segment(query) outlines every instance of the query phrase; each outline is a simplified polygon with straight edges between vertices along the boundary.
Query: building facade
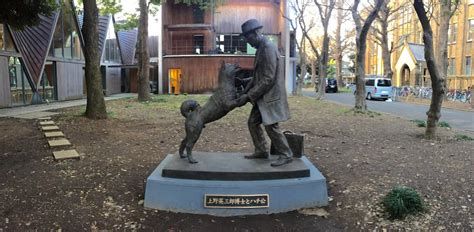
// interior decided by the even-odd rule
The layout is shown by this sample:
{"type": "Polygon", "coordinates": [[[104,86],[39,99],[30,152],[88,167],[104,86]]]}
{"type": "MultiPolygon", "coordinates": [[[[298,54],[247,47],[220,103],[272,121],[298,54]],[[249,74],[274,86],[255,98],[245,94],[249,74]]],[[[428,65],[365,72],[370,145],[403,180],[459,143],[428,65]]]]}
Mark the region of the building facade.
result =
{"type": "Polygon", "coordinates": [[[285,36],[288,32],[281,12],[286,12],[286,1],[274,0],[229,0],[217,7],[203,10],[196,5],[176,4],[172,1],[164,2],[162,6],[162,73],[163,93],[177,94],[182,93],[200,93],[209,92],[217,87],[217,78],[220,61],[231,63],[238,63],[250,73],[253,66],[255,54],[255,49],[245,42],[244,38],[240,37],[242,23],[249,19],[254,18],[262,22],[264,35],[278,47],[282,56],[281,65],[285,66],[285,44],[289,37],[285,36]]]}
{"type": "MultiPolygon", "coordinates": [[[[425,86],[430,87],[431,83],[424,56],[423,34],[421,25],[410,1],[391,1],[391,8],[397,10],[391,14],[389,21],[389,48],[392,49],[391,58],[391,63],[393,75],[393,84],[397,86],[425,86]]],[[[474,37],[474,0],[461,1],[457,11],[451,18],[449,30],[448,55],[448,74],[447,85],[448,89],[458,89],[462,90],[474,85],[474,74],[472,71],[472,58],[474,54],[472,47],[472,37],[474,37]]],[[[369,36],[366,53],[366,60],[365,73],[371,75],[384,75],[383,67],[382,50],[380,46],[375,42],[374,36],[369,36]]],[[[435,8],[431,25],[433,32],[435,49],[437,49],[439,28],[435,21],[438,10],[435,8]]],[[[377,22],[374,22],[373,27],[378,27],[377,22]]]]}
{"type": "Polygon", "coordinates": [[[46,102],[83,98],[83,75],[84,57],[82,51],[82,40],[76,15],[71,2],[62,4],[59,10],[48,17],[42,16],[39,25],[32,27],[28,27],[23,30],[16,30],[6,25],[0,25],[0,107],[7,107],[25,105],[46,102]]]}

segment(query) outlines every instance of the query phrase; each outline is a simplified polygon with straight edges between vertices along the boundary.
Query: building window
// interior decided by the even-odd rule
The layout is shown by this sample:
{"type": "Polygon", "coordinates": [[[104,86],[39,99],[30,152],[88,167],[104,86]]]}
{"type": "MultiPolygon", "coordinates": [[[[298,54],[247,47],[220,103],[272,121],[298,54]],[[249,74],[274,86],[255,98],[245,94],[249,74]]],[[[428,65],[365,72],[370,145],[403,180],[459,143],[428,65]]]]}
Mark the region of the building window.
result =
{"type": "Polygon", "coordinates": [[[235,34],[231,35],[218,35],[216,39],[216,43],[221,52],[228,54],[246,54],[247,52],[247,43],[244,38],[240,36],[235,34]]]}
{"type": "Polygon", "coordinates": [[[448,31],[449,35],[449,37],[448,41],[451,43],[455,43],[457,38],[457,24],[451,24],[449,27],[448,31]]]}
{"type": "Polygon", "coordinates": [[[203,54],[204,50],[204,36],[201,34],[197,34],[199,35],[193,35],[193,46],[195,50],[195,54],[203,54]]]}
{"type": "Polygon", "coordinates": [[[119,53],[119,49],[116,36],[113,25],[114,24],[110,23],[109,28],[107,32],[105,44],[104,58],[104,62],[111,63],[120,63],[121,61],[120,55],[119,53]]]}
{"type": "Polygon", "coordinates": [[[467,75],[471,75],[471,56],[467,56],[465,57],[465,61],[464,74],[467,75]]]}
{"type": "Polygon", "coordinates": [[[193,22],[196,23],[204,23],[204,10],[202,9],[197,5],[193,5],[192,9],[193,13],[193,22]]]}
{"type": "Polygon", "coordinates": [[[474,28],[474,19],[470,19],[469,22],[469,27],[467,39],[468,41],[472,41],[474,34],[473,36],[474,28]]]}
{"type": "Polygon", "coordinates": [[[23,69],[23,66],[18,57],[9,57],[9,62],[8,66],[9,74],[10,88],[12,105],[14,106],[27,104],[31,101],[33,93],[29,82],[23,69]]]}
{"type": "Polygon", "coordinates": [[[450,60],[449,58],[448,65],[448,74],[450,75],[454,75],[455,71],[455,58],[451,58],[450,60]]]}

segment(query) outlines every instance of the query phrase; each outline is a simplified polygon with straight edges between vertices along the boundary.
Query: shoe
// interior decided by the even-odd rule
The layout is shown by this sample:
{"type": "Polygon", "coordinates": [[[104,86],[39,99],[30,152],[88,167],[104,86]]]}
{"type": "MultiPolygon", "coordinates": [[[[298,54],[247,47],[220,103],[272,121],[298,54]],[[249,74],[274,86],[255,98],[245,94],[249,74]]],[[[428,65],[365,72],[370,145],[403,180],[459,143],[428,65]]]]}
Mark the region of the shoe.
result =
{"type": "Polygon", "coordinates": [[[281,157],[276,160],[272,162],[271,161],[271,166],[274,167],[281,166],[292,162],[293,160],[293,158],[289,157],[285,157],[283,158],[281,157]]]}
{"type": "Polygon", "coordinates": [[[247,159],[268,159],[269,157],[269,153],[254,153],[254,154],[243,156],[247,159]]]}

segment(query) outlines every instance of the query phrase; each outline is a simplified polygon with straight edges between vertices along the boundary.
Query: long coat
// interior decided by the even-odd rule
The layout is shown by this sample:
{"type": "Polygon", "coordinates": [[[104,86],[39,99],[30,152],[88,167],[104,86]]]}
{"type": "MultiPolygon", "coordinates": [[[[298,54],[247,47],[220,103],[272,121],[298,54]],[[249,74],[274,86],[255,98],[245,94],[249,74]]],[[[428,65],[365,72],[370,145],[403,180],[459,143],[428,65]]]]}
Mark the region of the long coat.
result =
{"type": "Polygon", "coordinates": [[[288,120],[290,116],[285,85],[285,79],[282,64],[280,64],[280,56],[276,46],[271,42],[266,39],[264,39],[260,44],[257,50],[254,65],[254,76],[251,82],[251,86],[247,94],[252,102],[256,103],[262,116],[263,125],[269,125],[288,120]]]}

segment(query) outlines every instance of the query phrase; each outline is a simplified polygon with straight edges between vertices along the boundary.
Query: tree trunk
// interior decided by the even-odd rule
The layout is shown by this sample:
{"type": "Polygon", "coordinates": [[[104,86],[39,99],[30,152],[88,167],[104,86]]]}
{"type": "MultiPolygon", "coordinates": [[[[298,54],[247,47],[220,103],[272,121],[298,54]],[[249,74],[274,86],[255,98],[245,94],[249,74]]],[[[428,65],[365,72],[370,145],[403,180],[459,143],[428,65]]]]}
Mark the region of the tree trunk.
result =
{"type": "Polygon", "coordinates": [[[329,51],[329,39],[327,31],[327,25],[324,25],[324,31],[323,42],[323,46],[321,54],[321,58],[319,64],[319,75],[318,80],[319,78],[318,89],[318,93],[316,97],[316,100],[320,100],[324,99],[325,95],[325,91],[327,72],[328,61],[329,51]]]}
{"type": "Polygon", "coordinates": [[[425,138],[433,138],[435,134],[437,128],[437,124],[441,116],[440,112],[444,94],[445,80],[442,75],[439,69],[439,66],[435,60],[435,55],[433,44],[433,33],[431,28],[430,23],[425,11],[424,3],[418,0],[414,0],[413,5],[417,14],[423,29],[423,39],[425,46],[425,58],[427,65],[428,70],[430,74],[431,78],[433,92],[429,109],[427,113],[427,127],[425,133],[425,138]]]}
{"type": "Polygon", "coordinates": [[[342,57],[343,59],[342,52],[341,30],[341,26],[343,22],[343,6],[344,0],[338,0],[337,3],[337,18],[335,36],[335,44],[336,42],[335,49],[336,73],[336,77],[339,89],[343,87],[342,70],[342,57]]]}
{"type": "Polygon", "coordinates": [[[384,76],[387,78],[391,79],[393,75],[393,73],[391,65],[391,53],[389,48],[388,37],[388,27],[389,27],[388,23],[390,10],[387,5],[388,5],[389,0],[385,0],[382,4],[380,11],[381,11],[382,15],[382,20],[380,21],[381,31],[381,38],[382,56],[384,68],[384,76]]]}
{"type": "Polygon", "coordinates": [[[304,58],[300,56],[300,72],[300,76],[297,80],[297,85],[296,94],[297,96],[301,96],[302,94],[302,87],[304,83],[304,79],[306,75],[307,71],[306,70],[306,66],[307,66],[305,62],[301,60],[305,59],[304,58]]]}
{"type": "Polygon", "coordinates": [[[138,32],[138,43],[139,47],[138,54],[139,52],[138,59],[138,101],[147,101],[151,99],[150,95],[149,66],[150,60],[149,56],[148,47],[148,5],[146,0],[139,0],[140,14],[138,32]]]}
{"type": "Polygon", "coordinates": [[[444,82],[447,78],[448,56],[449,23],[451,14],[451,0],[440,0],[439,3],[440,13],[438,33],[438,56],[434,56],[438,59],[436,61],[440,75],[440,77],[444,82]]]}
{"type": "Polygon", "coordinates": [[[360,0],[355,0],[351,11],[354,21],[356,25],[356,65],[355,63],[356,70],[355,74],[356,80],[355,110],[361,111],[365,111],[367,110],[365,85],[365,72],[364,68],[365,64],[366,42],[367,35],[369,30],[372,23],[375,19],[380,8],[384,0],[377,0],[376,4],[374,8],[367,17],[363,25],[361,23],[361,19],[358,10],[357,10],[360,0]]]}
{"type": "Polygon", "coordinates": [[[315,61],[311,61],[311,84],[312,82],[315,86],[315,88],[317,88],[316,83],[316,63],[315,61]]]}
{"type": "Polygon", "coordinates": [[[84,47],[85,65],[86,88],[87,92],[87,103],[85,116],[90,119],[106,119],[107,117],[106,107],[103,93],[102,78],[100,70],[100,56],[98,43],[99,39],[98,30],[98,10],[96,0],[84,0],[84,20],[83,33],[85,45],[84,47]]]}

